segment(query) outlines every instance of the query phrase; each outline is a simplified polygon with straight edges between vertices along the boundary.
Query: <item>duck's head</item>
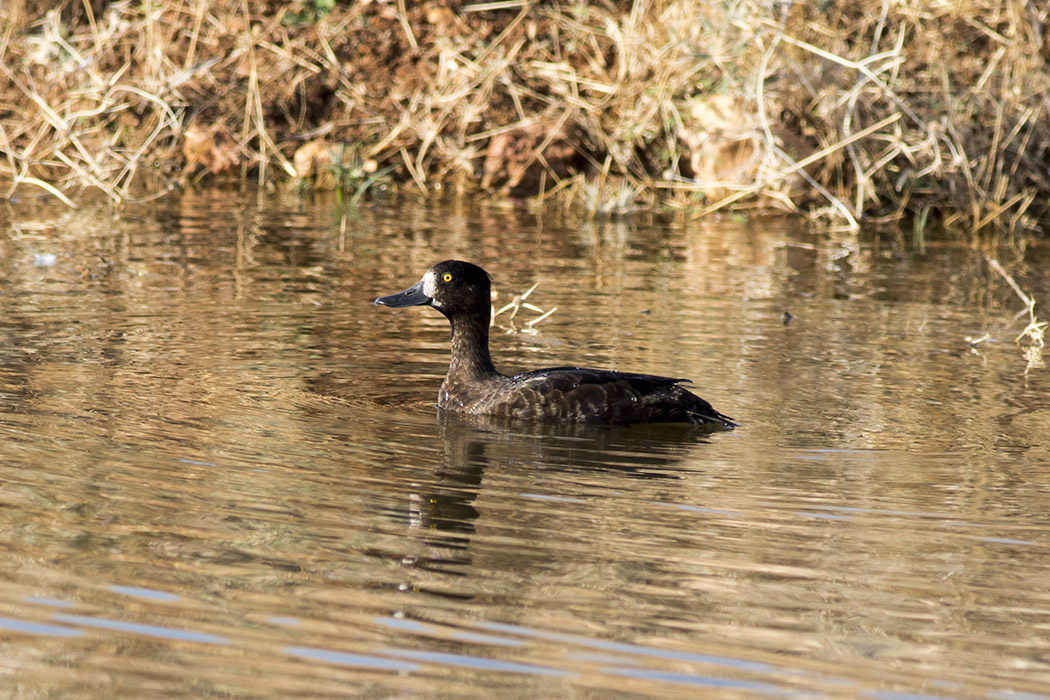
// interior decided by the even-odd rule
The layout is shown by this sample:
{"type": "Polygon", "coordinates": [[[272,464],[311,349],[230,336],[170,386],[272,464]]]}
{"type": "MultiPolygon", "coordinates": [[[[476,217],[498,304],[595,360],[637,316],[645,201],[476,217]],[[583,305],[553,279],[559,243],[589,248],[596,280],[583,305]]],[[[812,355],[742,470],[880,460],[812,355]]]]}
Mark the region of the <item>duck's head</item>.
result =
{"type": "Polygon", "coordinates": [[[430,305],[449,317],[464,314],[483,314],[487,318],[491,310],[490,278],[487,272],[479,266],[464,261],[448,260],[436,264],[429,269],[417,284],[399,293],[377,298],[374,304],[395,307],[430,305]]]}

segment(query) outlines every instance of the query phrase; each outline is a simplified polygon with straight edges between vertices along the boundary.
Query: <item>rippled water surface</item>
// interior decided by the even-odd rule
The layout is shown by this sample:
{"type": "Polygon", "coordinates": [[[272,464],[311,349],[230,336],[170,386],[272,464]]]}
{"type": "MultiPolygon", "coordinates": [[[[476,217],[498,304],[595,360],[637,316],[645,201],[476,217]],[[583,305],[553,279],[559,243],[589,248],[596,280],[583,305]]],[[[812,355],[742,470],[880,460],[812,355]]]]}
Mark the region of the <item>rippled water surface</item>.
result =
{"type": "MultiPolygon", "coordinates": [[[[873,231],[856,235],[807,232],[785,222],[670,224],[646,219],[595,223],[478,205],[371,204],[355,210],[289,196],[206,192],[114,214],[101,206],[68,211],[29,201],[0,211],[0,698],[751,698],[1050,698],[1050,388],[1040,356],[1014,344],[1022,304],[976,248],[873,231]],[[497,316],[492,351],[504,371],[577,364],[692,377],[699,393],[743,426],[709,436],[677,427],[573,428],[446,421],[432,407],[447,361],[448,323],[432,309],[377,309],[370,301],[413,284],[431,263],[451,256],[475,260],[493,272],[499,307],[538,282],[527,301],[554,314],[529,328],[535,310],[497,316]]],[[[1023,251],[995,250],[1045,318],[1050,312],[1050,251],[1034,244],[1023,251]]]]}

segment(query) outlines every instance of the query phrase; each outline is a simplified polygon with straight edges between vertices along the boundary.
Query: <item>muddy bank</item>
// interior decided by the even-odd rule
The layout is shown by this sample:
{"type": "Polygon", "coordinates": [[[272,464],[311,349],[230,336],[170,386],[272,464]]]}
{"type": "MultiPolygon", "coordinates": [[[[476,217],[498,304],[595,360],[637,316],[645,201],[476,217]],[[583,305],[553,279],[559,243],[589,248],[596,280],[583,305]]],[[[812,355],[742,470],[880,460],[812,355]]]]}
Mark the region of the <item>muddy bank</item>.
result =
{"type": "Polygon", "coordinates": [[[1050,8],[982,0],[932,6],[879,2],[775,5],[756,2],[724,4],[655,0],[622,7],[617,3],[508,2],[222,2],[140,3],[70,0],[58,3],[16,0],[5,4],[0,52],[0,176],[7,196],[47,192],[74,203],[85,189],[101,190],[115,203],[158,195],[218,178],[251,178],[273,186],[339,188],[360,195],[378,184],[426,193],[448,188],[528,201],[560,201],[610,216],[642,207],[670,207],[698,216],[731,210],[794,210],[833,225],[852,226],[863,220],[937,222],[959,232],[1050,232],[1050,8]]]}

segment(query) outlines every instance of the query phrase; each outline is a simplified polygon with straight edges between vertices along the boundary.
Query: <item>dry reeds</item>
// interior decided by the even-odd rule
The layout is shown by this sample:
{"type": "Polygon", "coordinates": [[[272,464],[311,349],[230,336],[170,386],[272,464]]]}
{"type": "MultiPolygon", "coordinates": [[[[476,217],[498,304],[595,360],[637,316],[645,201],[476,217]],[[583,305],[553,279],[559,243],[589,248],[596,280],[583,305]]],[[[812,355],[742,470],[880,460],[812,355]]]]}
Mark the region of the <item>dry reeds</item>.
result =
{"type": "Polygon", "coordinates": [[[43,190],[72,205],[84,189],[98,189],[115,203],[158,194],[207,174],[254,178],[267,185],[315,173],[318,165],[297,151],[309,142],[314,153],[345,151],[425,193],[444,185],[547,200],[564,195],[595,215],[616,215],[640,206],[669,206],[699,216],[733,207],[789,209],[853,228],[862,220],[934,219],[956,230],[1050,231],[1050,9],[1031,3],[990,0],[919,4],[885,0],[822,4],[638,0],[630,4],[515,0],[480,3],[333,3],[230,0],[131,3],[79,0],[51,3],[17,0],[2,9],[0,104],[9,105],[0,125],[0,172],[10,196],[18,190],[43,190]]]}

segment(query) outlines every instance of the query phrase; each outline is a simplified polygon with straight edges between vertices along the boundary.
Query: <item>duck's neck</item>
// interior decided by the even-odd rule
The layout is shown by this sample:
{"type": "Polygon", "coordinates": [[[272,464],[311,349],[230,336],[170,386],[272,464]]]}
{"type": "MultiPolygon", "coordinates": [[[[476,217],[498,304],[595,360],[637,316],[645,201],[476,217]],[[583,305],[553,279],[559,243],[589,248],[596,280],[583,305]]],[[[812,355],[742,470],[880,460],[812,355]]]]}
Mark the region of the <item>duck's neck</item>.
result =
{"type": "Polygon", "coordinates": [[[480,315],[471,317],[459,316],[451,319],[452,332],[451,347],[451,357],[448,377],[465,380],[476,380],[499,375],[493,365],[489,351],[489,326],[487,314],[483,320],[480,315]]]}

